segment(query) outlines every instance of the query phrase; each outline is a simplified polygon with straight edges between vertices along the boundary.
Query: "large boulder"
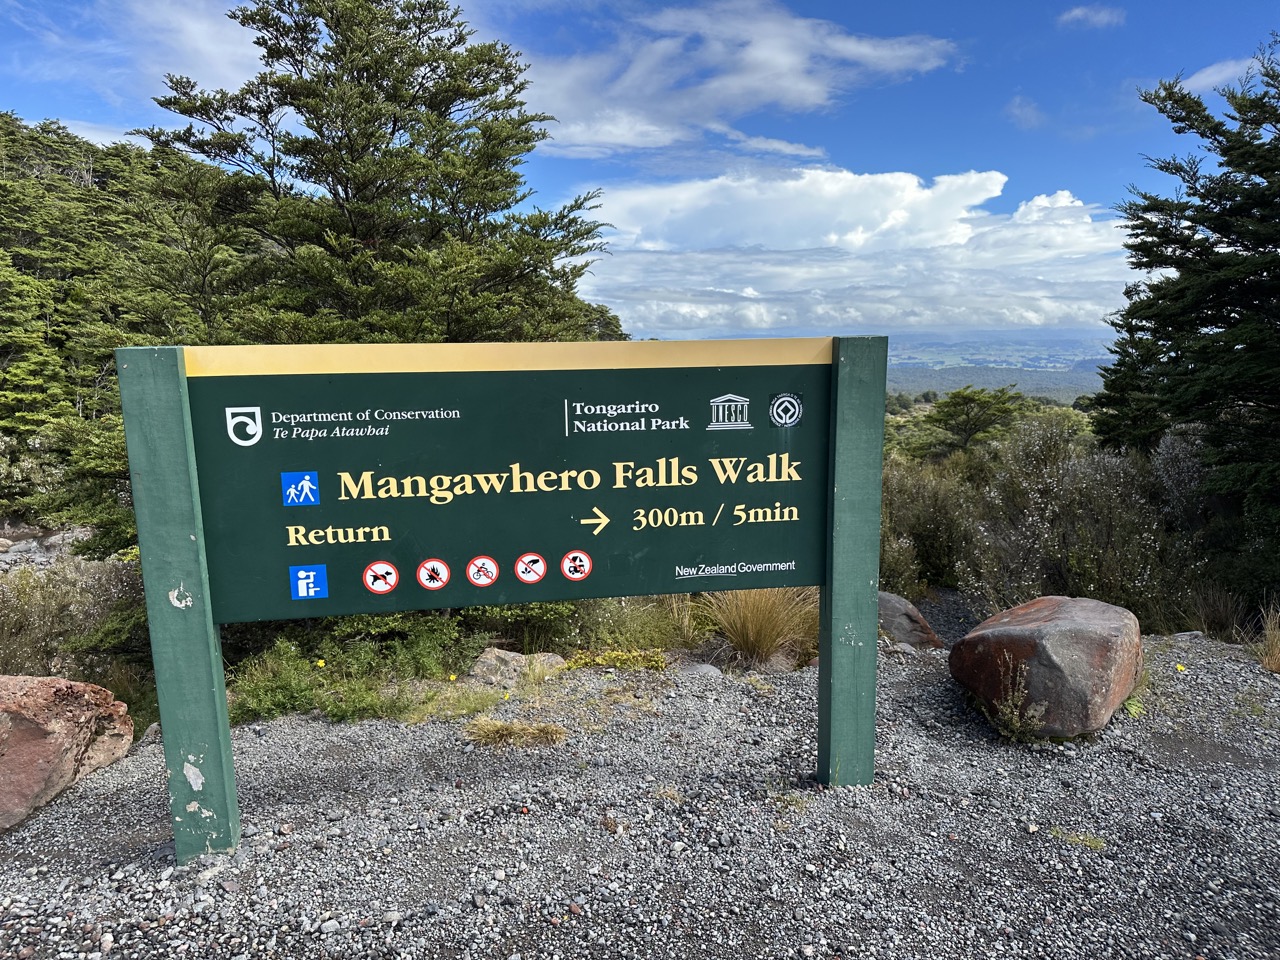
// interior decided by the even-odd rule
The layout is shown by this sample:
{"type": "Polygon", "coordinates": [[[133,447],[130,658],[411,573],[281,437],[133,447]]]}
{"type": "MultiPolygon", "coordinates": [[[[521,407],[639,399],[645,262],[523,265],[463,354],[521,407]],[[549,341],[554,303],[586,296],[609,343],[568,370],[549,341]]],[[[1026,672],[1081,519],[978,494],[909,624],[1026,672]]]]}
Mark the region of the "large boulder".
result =
{"type": "Polygon", "coordinates": [[[976,627],[952,648],[948,662],[952,676],[975,697],[987,714],[1004,732],[1025,736],[1068,738],[1101,730],[1133,690],[1142,674],[1143,658],[1138,620],[1129,610],[1095,600],[1055,597],[1044,597],[993,616],[976,627]]]}
{"type": "Polygon", "coordinates": [[[50,677],[0,676],[0,831],[12,827],[82,777],[117,760],[126,753],[133,739],[133,725],[125,704],[115,700],[111,692],[99,686],[50,677]]]}
{"type": "Polygon", "coordinates": [[[903,597],[884,591],[878,591],[878,614],[880,630],[895,644],[904,644],[914,648],[940,648],[945,645],[915,606],[903,597]]]}

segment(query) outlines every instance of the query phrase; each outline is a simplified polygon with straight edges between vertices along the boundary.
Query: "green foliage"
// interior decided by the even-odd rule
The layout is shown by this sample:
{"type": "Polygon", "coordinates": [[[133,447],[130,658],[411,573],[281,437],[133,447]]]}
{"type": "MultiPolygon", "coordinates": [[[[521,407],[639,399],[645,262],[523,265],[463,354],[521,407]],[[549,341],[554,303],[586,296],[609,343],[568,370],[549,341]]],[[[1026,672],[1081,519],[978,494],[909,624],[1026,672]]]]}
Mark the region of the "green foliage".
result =
{"type": "Polygon", "coordinates": [[[1021,743],[1032,742],[1042,738],[1043,717],[1048,705],[1043,702],[1030,702],[1027,685],[1027,668],[1025,663],[1014,663],[1012,656],[1006,650],[999,667],[1001,694],[994,704],[994,711],[986,713],[988,721],[1007,739],[1021,743]]]}
{"type": "Polygon", "coordinates": [[[101,654],[130,654],[135,661],[147,662],[150,648],[137,646],[139,625],[136,619],[122,617],[122,609],[134,610],[142,591],[136,567],[116,562],[98,562],[66,557],[47,567],[22,566],[0,574],[0,674],[61,675],[73,679],[90,679],[106,668],[101,654]],[[111,635],[114,646],[101,649],[92,638],[111,635]]]}
{"type": "Polygon", "coordinates": [[[943,459],[918,460],[899,449],[885,458],[882,501],[881,588],[917,599],[931,586],[960,587],[981,607],[993,612],[1044,595],[1086,596],[1125,606],[1152,630],[1178,622],[1187,606],[1190,586],[1200,572],[1195,541],[1179,535],[1178,516],[1186,508],[1184,493],[1192,482],[1182,454],[1172,448],[1156,463],[1099,449],[1084,414],[1071,408],[1026,406],[1006,429],[1004,439],[968,451],[958,450],[943,459]]]}
{"type": "Polygon", "coordinates": [[[525,112],[523,67],[514,51],[500,42],[476,43],[457,9],[440,0],[257,0],[230,12],[262,50],[263,71],[237,91],[204,91],[189,77],[170,75],[158,104],[192,122],[180,129],[142,130],[156,145],[187,151],[232,171],[223,192],[232,199],[222,228],[244,225],[267,242],[255,257],[259,311],[244,332],[260,342],[396,342],[621,339],[616,317],[577,298],[575,284],[601,247],[598,224],[588,218],[597,194],[589,193],[554,211],[531,209],[519,167],[545,135],[549,116],[525,112]]]}
{"type": "Polygon", "coordinates": [[[1009,385],[992,390],[966,386],[951,392],[933,404],[932,408],[924,417],[924,423],[937,427],[946,434],[949,449],[969,450],[976,443],[997,438],[1009,427],[1026,404],[1025,398],[1009,385]]]}
{"type": "Polygon", "coordinates": [[[882,495],[881,588],[911,598],[919,598],[928,586],[957,587],[958,569],[975,535],[973,505],[977,495],[968,468],[971,464],[968,458],[957,454],[941,462],[920,462],[899,452],[886,457],[883,470],[882,495]]]}
{"type": "Polygon", "coordinates": [[[1046,595],[1086,596],[1125,606],[1151,629],[1169,624],[1182,606],[1194,562],[1184,542],[1170,533],[1159,506],[1159,490],[1142,461],[1098,449],[1090,436],[1080,430],[1075,411],[1059,410],[1022,420],[999,447],[997,465],[988,483],[978,493],[976,534],[962,568],[961,586],[994,611],[1046,595]]]}
{"type": "Polygon", "coordinates": [[[1111,321],[1118,334],[1112,365],[1103,371],[1104,389],[1097,399],[1099,434],[1107,445],[1151,452],[1169,429],[1194,429],[1206,471],[1200,493],[1215,498],[1216,522],[1204,540],[1218,579],[1259,598],[1280,579],[1280,280],[1280,205],[1276,201],[1276,171],[1280,166],[1280,35],[1272,35],[1238,84],[1220,89],[1227,106],[1221,118],[1177,79],[1143,92],[1140,99],[1159,110],[1177,133],[1194,137],[1200,152],[1149,161],[1153,168],[1173,178],[1172,196],[1137,190],[1119,209],[1125,217],[1131,265],[1146,275],[1126,289],[1127,305],[1111,321]]]}
{"type": "Polygon", "coordinates": [[[579,634],[584,615],[590,610],[590,601],[552,601],[513,605],[497,605],[470,607],[459,611],[459,617],[466,630],[493,634],[503,638],[518,641],[523,653],[547,652],[572,645],[574,640],[579,634]]]}
{"type": "Polygon", "coordinates": [[[629,649],[625,650],[608,649],[604,650],[584,650],[576,652],[568,661],[568,668],[579,669],[588,667],[611,668],[625,670],[646,670],[661,671],[666,669],[667,664],[665,656],[661,649],[629,649]]]}

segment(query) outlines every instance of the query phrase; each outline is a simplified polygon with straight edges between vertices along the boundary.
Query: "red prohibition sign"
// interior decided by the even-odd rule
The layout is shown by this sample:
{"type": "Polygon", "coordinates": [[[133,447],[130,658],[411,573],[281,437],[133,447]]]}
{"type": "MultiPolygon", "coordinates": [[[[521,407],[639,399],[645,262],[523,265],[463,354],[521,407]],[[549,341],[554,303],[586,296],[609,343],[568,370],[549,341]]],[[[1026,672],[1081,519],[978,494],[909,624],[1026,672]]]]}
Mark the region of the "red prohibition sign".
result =
{"type": "Polygon", "coordinates": [[[546,575],[546,563],[544,557],[534,552],[529,552],[521,555],[517,560],[515,566],[515,573],[518,579],[524,583],[531,584],[539,582],[546,575]]]}
{"type": "Polygon", "coordinates": [[[385,561],[375,561],[364,568],[362,580],[366,588],[372,592],[380,595],[389,593],[397,587],[399,580],[398,571],[395,566],[385,561]]]}
{"type": "Polygon", "coordinates": [[[436,558],[429,558],[421,563],[417,570],[417,579],[422,587],[429,590],[438,590],[442,588],[450,581],[450,567],[443,561],[436,558]]]}
{"type": "Polygon", "coordinates": [[[467,579],[476,587],[487,587],[493,584],[498,579],[499,569],[497,563],[493,558],[485,555],[481,555],[472,559],[467,566],[467,579]]]}
{"type": "Polygon", "coordinates": [[[585,580],[591,572],[593,565],[590,556],[585,551],[578,550],[567,553],[561,560],[561,570],[564,576],[572,581],[578,581],[585,580]]]}

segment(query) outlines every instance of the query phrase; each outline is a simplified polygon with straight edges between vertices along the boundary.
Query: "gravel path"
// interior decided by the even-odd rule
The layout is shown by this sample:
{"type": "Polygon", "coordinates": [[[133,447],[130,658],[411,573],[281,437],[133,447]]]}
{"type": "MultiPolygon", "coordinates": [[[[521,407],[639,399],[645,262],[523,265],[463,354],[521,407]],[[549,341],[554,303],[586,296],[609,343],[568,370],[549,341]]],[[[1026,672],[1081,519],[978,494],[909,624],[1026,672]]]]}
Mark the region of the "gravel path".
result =
{"type": "Polygon", "coordinates": [[[94,775],[0,840],[0,957],[560,958],[623,957],[1110,958],[1276,958],[1280,948],[1280,681],[1234,648],[1188,635],[1146,640],[1150,680],[1142,718],[1121,717],[1090,742],[1027,747],[1003,742],[969,709],[947,676],[944,654],[881,655],[876,779],[874,785],[824,790],[807,779],[816,762],[816,669],[777,676],[577,671],[546,681],[537,697],[504,701],[496,716],[560,722],[571,734],[559,747],[524,749],[469,747],[459,721],[338,726],[298,717],[233,731],[246,838],[237,852],[177,868],[172,861],[160,746],[150,745],[94,775]]]}

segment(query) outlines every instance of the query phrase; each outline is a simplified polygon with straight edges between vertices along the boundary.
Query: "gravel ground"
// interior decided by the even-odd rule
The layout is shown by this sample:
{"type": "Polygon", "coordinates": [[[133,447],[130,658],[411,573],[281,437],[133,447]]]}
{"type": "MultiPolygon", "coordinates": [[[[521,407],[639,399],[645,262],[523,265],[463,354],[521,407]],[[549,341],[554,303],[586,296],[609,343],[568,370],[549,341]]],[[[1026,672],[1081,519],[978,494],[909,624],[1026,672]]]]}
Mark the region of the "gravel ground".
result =
{"type": "Polygon", "coordinates": [[[1196,635],[1145,639],[1149,673],[1145,716],[1119,716],[1100,737],[1066,744],[1014,745],[996,738],[949,680],[944,653],[881,654],[875,783],[829,790],[815,784],[816,669],[781,675],[718,675],[707,667],[652,673],[573,671],[500,705],[496,716],[562,723],[570,734],[561,746],[533,749],[470,747],[460,721],[334,725],[300,716],[233,731],[245,837],[237,852],[174,866],[159,745],[148,745],[83,782],[0,840],[0,957],[574,958],[586,957],[1165,958],[1274,958],[1280,955],[1280,680],[1234,649],[1196,635]]]}

